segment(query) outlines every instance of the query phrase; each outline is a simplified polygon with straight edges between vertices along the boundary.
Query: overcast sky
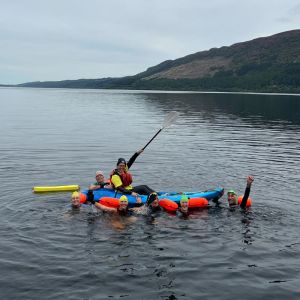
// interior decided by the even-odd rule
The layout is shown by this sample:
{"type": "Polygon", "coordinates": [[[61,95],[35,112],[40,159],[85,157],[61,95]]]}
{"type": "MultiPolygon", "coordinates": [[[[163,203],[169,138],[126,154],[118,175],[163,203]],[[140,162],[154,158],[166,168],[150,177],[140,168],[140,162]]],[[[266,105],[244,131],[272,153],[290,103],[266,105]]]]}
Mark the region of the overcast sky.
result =
{"type": "Polygon", "coordinates": [[[294,0],[105,0],[0,0],[0,83],[11,84],[33,81],[57,80],[87,78],[117,77],[136,74],[167,59],[175,59],[193,53],[215,47],[228,46],[235,43],[294,29],[300,29],[300,0],[294,0]]]}

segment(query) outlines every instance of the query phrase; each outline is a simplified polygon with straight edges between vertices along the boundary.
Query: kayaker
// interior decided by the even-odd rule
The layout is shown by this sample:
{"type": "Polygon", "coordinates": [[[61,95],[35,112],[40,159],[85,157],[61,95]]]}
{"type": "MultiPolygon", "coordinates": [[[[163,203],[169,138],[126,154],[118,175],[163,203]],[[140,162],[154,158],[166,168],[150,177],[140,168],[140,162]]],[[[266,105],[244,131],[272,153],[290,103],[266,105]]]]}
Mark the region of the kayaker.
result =
{"type": "Polygon", "coordinates": [[[140,194],[145,195],[149,195],[155,191],[146,185],[141,185],[133,187],[131,184],[132,184],[132,176],[130,172],[128,171],[131,166],[139,155],[143,152],[143,149],[140,150],[134,153],[134,155],[130,158],[128,162],[123,158],[119,158],[117,162],[116,169],[113,170],[111,174],[110,180],[113,187],[117,192],[119,192],[136,197],[140,194]]]}
{"type": "Polygon", "coordinates": [[[112,187],[109,180],[106,180],[102,171],[100,170],[96,172],[95,177],[96,181],[95,183],[90,185],[89,188],[89,190],[96,190],[102,188],[112,189],[112,187]]]}
{"type": "MultiPolygon", "coordinates": [[[[250,193],[251,186],[254,180],[254,177],[252,176],[248,176],[247,179],[246,189],[245,190],[244,195],[240,204],[240,207],[244,209],[246,208],[247,201],[249,197],[250,193]]],[[[229,190],[227,193],[227,197],[228,203],[230,207],[233,207],[238,205],[238,197],[235,191],[233,190],[229,190]]]]}

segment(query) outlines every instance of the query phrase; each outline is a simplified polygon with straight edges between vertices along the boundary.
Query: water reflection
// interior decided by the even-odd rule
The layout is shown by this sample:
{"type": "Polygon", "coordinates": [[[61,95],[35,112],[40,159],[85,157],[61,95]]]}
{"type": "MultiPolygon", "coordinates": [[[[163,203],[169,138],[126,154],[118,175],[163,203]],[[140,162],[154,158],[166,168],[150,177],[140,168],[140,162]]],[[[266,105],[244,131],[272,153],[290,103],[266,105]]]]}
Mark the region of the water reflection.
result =
{"type": "Polygon", "coordinates": [[[299,236],[299,164],[300,160],[299,111],[299,97],[277,96],[214,94],[158,94],[106,91],[46,90],[6,90],[5,103],[0,111],[2,123],[0,130],[0,175],[2,190],[0,197],[3,204],[1,218],[3,225],[0,229],[0,262],[3,275],[0,284],[0,295],[4,299],[101,299],[126,297],[130,299],[196,299],[203,298],[220,299],[235,298],[248,299],[265,297],[298,299],[300,249],[299,236]],[[134,223],[118,229],[113,226],[110,218],[92,211],[68,212],[66,206],[70,197],[69,193],[37,195],[30,193],[33,185],[62,185],[75,182],[85,188],[93,181],[95,171],[99,168],[109,174],[119,155],[129,157],[157,131],[164,117],[171,110],[178,110],[181,116],[175,124],[155,140],[137,161],[132,170],[136,184],[144,182],[158,190],[175,191],[191,191],[209,189],[219,186],[244,191],[245,176],[253,173],[257,177],[251,193],[253,200],[252,209],[245,212],[228,210],[226,203],[200,211],[185,219],[163,213],[148,218],[139,215],[134,223]],[[122,120],[122,129],[114,120],[122,120]]]}
{"type": "Polygon", "coordinates": [[[234,118],[241,118],[255,124],[277,124],[282,126],[289,125],[300,125],[300,96],[288,96],[278,95],[274,96],[265,95],[231,94],[156,94],[142,94],[148,102],[166,112],[170,110],[176,110],[185,115],[191,117],[196,114],[201,115],[207,119],[214,119],[217,114],[222,114],[234,118]]]}

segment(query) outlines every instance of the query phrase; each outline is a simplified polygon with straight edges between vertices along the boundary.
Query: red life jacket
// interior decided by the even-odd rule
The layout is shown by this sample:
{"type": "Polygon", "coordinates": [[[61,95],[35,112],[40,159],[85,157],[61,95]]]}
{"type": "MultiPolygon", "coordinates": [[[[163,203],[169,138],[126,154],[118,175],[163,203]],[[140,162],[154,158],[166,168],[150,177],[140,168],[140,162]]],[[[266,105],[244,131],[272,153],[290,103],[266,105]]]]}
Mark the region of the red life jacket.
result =
{"type": "Polygon", "coordinates": [[[130,184],[131,186],[132,180],[132,176],[130,172],[124,172],[123,174],[119,174],[117,170],[115,170],[117,169],[113,170],[110,176],[110,179],[112,186],[113,184],[111,180],[111,179],[113,175],[118,175],[120,178],[122,182],[122,186],[125,187],[129,186],[130,184]]]}

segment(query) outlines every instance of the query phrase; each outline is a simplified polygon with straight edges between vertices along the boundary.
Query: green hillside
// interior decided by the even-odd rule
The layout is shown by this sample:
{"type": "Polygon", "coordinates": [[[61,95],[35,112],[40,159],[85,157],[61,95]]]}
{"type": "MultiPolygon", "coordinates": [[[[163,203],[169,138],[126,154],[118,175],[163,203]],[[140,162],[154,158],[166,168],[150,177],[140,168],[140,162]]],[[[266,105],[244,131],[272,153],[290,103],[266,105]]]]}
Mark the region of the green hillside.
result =
{"type": "Polygon", "coordinates": [[[22,84],[18,86],[43,87],[68,88],[94,88],[139,89],[181,90],[228,91],[273,92],[300,93],[300,30],[293,30],[267,37],[259,38],[249,41],[235,44],[231,46],[211,49],[207,51],[198,52],[175,60],[168,60],[157,65],[149,68],[145,71],[134,76],[130,76],[119,78],[87,79],[45,82],[35,82],[22,84]]]}

